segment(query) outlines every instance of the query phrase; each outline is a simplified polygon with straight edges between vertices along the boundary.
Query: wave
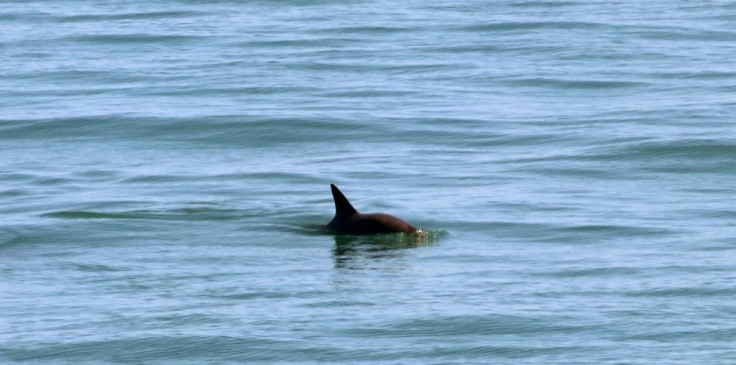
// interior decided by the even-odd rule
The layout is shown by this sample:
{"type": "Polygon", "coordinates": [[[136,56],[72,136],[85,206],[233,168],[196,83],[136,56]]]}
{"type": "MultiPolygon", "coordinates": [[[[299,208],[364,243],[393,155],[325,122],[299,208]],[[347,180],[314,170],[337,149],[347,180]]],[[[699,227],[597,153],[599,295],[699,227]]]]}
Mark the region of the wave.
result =
{"type": "Polygon", "coordinates": [[[129,34],[107,34],[79,35],[64,37],[63,40],[91,43],[101,43],[115,45],[121,45],[133,43],[163,43],[170,44],[173,42],[190,42],[196,40],[200,40],[209,37],[198,35],[157,34],[139,33],[133,33],[129,34]]]}
{"type": "Polygon", "coordinates": [[[190,208],[178,208],[180,209],[162,210],[137,210],[122,212],[89,211],[83,210],[55,211],[41,214],[42,217],[64,219],[82,219],[86,220],[95,219],[126,220],[155,220],[178,221],[232,221],[244,219],[248,214],[243,211],[235,209],[190,208]]]}
{"type": "Polygon", "coordinates": [[[188,18],[206,15],[210,13],[197,11],[153,11],[149,12],[112,13],[98,14],[85,14],[65,16],[57,16],[52,19],[59,22],[99,22],[125,20],[151,20],[160,19],[183,18],[188,18]]]}

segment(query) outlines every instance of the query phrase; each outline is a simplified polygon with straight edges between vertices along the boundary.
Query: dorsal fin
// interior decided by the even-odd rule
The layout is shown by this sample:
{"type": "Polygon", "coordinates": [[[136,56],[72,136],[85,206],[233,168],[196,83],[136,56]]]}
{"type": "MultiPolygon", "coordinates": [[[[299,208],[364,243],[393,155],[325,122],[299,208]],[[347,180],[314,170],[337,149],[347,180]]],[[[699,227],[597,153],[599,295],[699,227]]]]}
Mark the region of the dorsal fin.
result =
{"type": "Polygon", "coordinates": [[[351,204],[348,200],[337,187],[333,184],[331,184],[331,189],[333,197],[335,204],[336,212],[336,216],[340,216],[351,215],[358,212],[351,204]]]}

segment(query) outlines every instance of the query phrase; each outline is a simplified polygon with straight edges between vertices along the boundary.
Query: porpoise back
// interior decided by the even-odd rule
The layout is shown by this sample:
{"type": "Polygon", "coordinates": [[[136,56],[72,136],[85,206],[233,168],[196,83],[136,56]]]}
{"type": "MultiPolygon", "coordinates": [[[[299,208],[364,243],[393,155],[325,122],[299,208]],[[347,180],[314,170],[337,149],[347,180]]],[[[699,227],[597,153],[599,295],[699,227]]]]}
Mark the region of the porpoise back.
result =
{"type": "Polygon", "coordinates": [[[337,187],[333,184],[331,184],[332,193],[335,204],[336,213],[334,218],[326,225],[327,229],[335,233],[357,235],[364,235],[394,233],[415,233],[419,230],[404,220],[388,214],[379,213],[367,214],[363,214],[357,211],[337,187]]]}

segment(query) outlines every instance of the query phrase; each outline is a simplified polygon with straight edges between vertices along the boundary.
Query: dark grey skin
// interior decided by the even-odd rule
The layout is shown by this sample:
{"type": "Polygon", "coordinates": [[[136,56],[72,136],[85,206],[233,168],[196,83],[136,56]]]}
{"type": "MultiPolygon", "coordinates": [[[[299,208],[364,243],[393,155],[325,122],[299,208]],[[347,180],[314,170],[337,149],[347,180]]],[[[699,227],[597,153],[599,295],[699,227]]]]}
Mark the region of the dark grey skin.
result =
{"type": "Polygon", "coordinates": [[[419,230],[402,219],[386,214],[381,213],[365,214],[359,213],[335,185],[331,183],[331,189],[335,204],[336,212],[335,216],[325,227],[334,233],[356,235],[365,235],[395,233],[417,233],[419,230]]]}

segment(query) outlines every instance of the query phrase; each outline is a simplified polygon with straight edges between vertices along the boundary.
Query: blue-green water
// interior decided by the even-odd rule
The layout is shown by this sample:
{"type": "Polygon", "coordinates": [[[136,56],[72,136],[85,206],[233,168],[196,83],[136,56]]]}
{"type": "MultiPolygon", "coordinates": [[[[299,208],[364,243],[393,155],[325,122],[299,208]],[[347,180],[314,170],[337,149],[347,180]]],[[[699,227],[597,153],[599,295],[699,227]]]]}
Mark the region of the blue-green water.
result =
{"type": "Polygon", "coordinates": [[[636,1],[253,1],[3,1],[0,14],[0,362],[64,364],[94,363],[213,364],[264,362],[429,364],[736,363],[736,207],[736,20],[734,2],[636,1]],[[395,236],[364,238],[332,236],[315,227],[333,218],[329,183],[337,184],[360,210],[392,213],[430,232],[426,240],[395,236]]]}

